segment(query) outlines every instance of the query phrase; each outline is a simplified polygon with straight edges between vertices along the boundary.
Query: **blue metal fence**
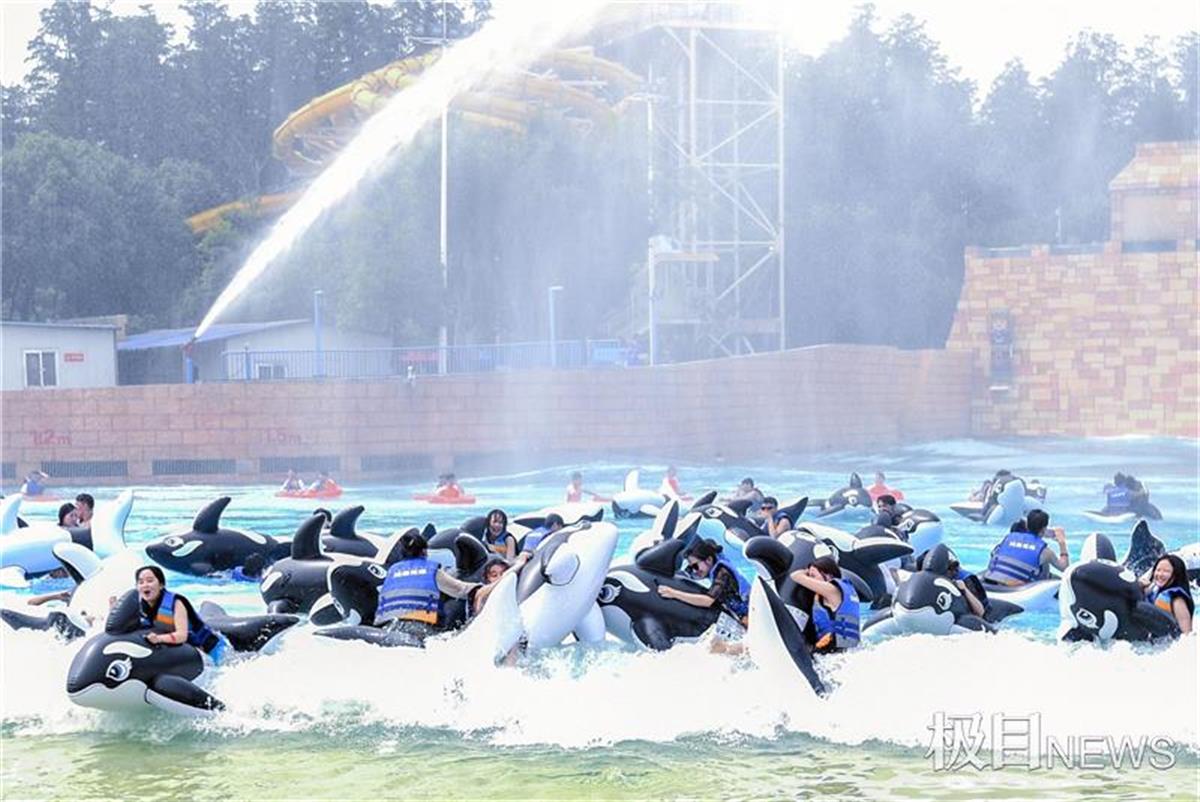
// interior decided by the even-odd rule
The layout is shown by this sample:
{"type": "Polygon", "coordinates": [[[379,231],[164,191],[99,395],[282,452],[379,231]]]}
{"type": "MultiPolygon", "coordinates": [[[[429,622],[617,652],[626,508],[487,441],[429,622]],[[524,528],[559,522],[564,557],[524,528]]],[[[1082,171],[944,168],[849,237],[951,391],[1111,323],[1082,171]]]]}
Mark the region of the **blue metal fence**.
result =
{"type": "Polygon", "coordinates": [[[430,346],[375,349],[295,350],[235,350],[222,352],[223,378],[228,381],[257,381],[316,378],[356,378],[412,377],[428,375],[481,373],[502,371],[509,372],[551,368],[620,367],[631,363],[630,348],[617,340],[605,339],[482,345],[430,346]]]}

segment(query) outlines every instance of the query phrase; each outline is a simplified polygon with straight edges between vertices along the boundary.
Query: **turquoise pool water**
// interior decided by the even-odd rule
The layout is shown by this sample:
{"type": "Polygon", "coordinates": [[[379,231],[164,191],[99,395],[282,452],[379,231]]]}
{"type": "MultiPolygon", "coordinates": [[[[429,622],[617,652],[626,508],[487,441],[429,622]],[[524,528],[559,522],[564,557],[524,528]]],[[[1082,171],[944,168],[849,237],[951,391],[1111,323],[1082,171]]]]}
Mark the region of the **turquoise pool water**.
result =
{"type": "MultiPolygon", "coordinates": [[[[1185,798],[1197,792],[1197,637],[1162,648],[1063,646],[1053,641],[1056,614],[1017,617],[998,637],[900,638],[823,661],[821,669],[835,689],[827,699],[765,682],[752,662],[712,655],[699,643],[656,655],[570,645],[545,652],[512,669],[478,665],[445,642],[423,652],[389,651],[361,644],[296,639],[276,652],[223,668],[206,681],[230,709],[209,721],[186,721],[155,714],[121,716],[76,708],[62,690],[73,647],[34,633],[3,631],[0,797],[368,798],[579,798],[848,796],[934,798],[1122,796],[1133,798],[1185,798]],[[1035,715],[1047,737],[1171,738],[1176,765],[1172,768],[937,771],[929,754],[931,720],[939,713],[994,717],[1035,715]]],[[[745,474],[780,498],[803,494],[818,498],[845,484],[848,471],[884,469],[910,502],[942,516],[950,543],[968,568],[980,568],[1003,531],[969,522],[946,507],[1002,466],[1047,485],[1052,522],[1065,526],[1073,556],[1095,525],[1079,513],[1102,504],[1100,488],[1115,470],[1131,471],[1148,484],[1166,519],[1152,528],[1172,548],[1197,539],[1197,443],[1158,439],[946,441],[873,454],[842,454],[773,465],[679,466],[681,481],[688,490],[729,489],[745,474]]],[[[410,500],[424,486],[384,485],[351,488],[338,504],[367,506],[359,528],[383,532],[428,521],[447,526],[496,505],[513,513],[558,503],[570,469],[583,469],[589,489],[615,491],[629,465],[594,462],[517,475],[461,478],[480,503],[476,508],[436,508],[410,500]]],[[[274,498],[272,487],[139,487],[126,535],[133,546],[189,521],[199,507],[222,492],[233,496],[224,525],[287,536],[315,504],[274,498]]],[[[262,609],[256,586],[173,575],[169,583],[194,599],[212,599],[237,612],[262,609]]],[[[623,547],[647,525],[643,521],[619,521],[623,547]]],[[[643,465],[643,485],[656,487],[664,465],[643,465]]],[[[1122,553],[1130,527],[1103,528],[1122,553]]],[[[51,505],[29,507],[30,517],[50,516],[51,505]]],[[[47,579],[16,596],[58,587],[47,579]]]]}

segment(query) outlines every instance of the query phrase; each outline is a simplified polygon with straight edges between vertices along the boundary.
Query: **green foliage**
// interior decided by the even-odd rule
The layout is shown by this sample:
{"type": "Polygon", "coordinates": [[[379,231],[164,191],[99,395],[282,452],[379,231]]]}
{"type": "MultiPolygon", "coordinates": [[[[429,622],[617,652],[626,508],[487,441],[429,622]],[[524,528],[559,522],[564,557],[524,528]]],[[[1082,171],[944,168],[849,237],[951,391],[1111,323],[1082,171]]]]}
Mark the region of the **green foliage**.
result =
{"type": "MultiPolygon", "coordinates": [[[[371,69],[429,46],[443,31],[458,39],[488,17],[489,0],[361,2],[259,1],[253,15],[236,14],[215,0],[187,0],[188,30],[182,39],[147,10],[124,16],[79,0],[57,0],[42,12],[42,26],[30,45],[33,68],[24,86],[2,87],[4,315],[32,318],[125,312],[146,325],[194,324],[272,223],[253,215],[231,215],[216,229],[193,239],[182,218],[213,205],[296,187],[270,153],[273,128],[307,101],[371,69]]],[[[946,59],[919,21],[905,15],[883,30],[868,5],[824,54],[791,62],[786,74],[789,343],[836,341],[940,345],[951,321],[961,281],[963,246],[1104,239],[1107,235],[1107,183],[1141,141],[1196,138],[1199,37],[1193,32],[1170,44],[1149,41],[1129,54],[1112,37],[1086,32],[1068,43],[1058,69],[1036,82],[1019,61],[1011,62],[981,97],[946,59]]],[[[560,284],[559,326],[563,336],[608,336],[627,305],[631,268],[643,260],[648,236],[645,133],[635,113],[609,129],[580,131],[549,111],[520,137],[450,117],[449,249],[447,287],[438,255],[439,143],[435,124],[315,227],[235,313],[245,318],[308,316],[313,289],[324,289],[328,313],[343,326],[389,333],[398,343],[429,342],[446,319],[458,341],[535,339],[546,335],[546,287],[560,284]]]]}

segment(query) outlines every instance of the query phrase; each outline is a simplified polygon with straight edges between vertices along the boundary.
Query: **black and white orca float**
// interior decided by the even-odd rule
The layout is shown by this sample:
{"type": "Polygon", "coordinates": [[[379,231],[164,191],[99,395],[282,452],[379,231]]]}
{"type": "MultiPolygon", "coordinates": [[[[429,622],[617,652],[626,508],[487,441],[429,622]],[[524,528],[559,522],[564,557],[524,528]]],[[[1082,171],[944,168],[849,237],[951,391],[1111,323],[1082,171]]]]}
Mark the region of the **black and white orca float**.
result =
{"type": "Polygon", "coordinates": [[[598,601],[607,631],[625,643],[651,650],[667,650],[678,640],[697,640],[716,623],[720,613],[719,605],[703,608],[660,596],[656,590],[661,584],[691,593],[705,593],[704,586],[678,575],[688,543],[684,538],[671,538],[640,552],[632,565],[614,566],[608,573],[599,592],[598,601]]]}
{"type": "Polygon", "coordinates": [[[1100,558],[1070,565],[1063,574],[1059,598],[1060,622],[1058,633],[1060,640],[1106,642],[1111,640],[1146,641],[1177,637],[1180,631],[1174,616],[1148,602],[1134,572],[1110,559],[1100,558]]]}
{"type": "MultiPolygon", "coordinates": [[[[199,649],[188,644],[171,645],[151,644],[146,641],[147,630],[140,628],[138,595],[135,590],[128,590],[114,605],[105,622],[104,631],[87,640],[72,659],[65,688],[72,702],[81,706],[112,711],[135,711],[149,706],[176,714],[194,716],[211,714],[224,708],[223,703],[195,683],[204,676],[208,664],[199,649]]],[[[258,651],[273,637],[300,621],[296,616],[272,615],[228,617],[219,606],[201,604],[201,613],[210,627],[225,636],[236,651],[258,651]]]]}
{"type": "Polygon", "coordinates": [[[617,492],[613,497],[611,504],[614,515],[618,518],[639,517],[653,517],[661,506],[667,499],[660,493],[639,487],[640,469],[633,469],[627,473],[622,490],[617,492]]]}
{"type": "Polygon", "coordinates": [[[224,496],[214,500],[198,511],[191,525],[171,532],[147,544],[145,550],[150,559],[163,567],[175,572],[197,576],[205,576],[242,567],[250,555],[258,555],[266,565],[290,554],[290,543],[254,532],[221,527],[221,517],[232,497],[224,496]]]}
{"type": "Polygon", "coordinates": [[[125,490],[113,502],[102,502],[97,505],[90,527],[63,528],[49,522],[34,521],[24,528],[17,525],[21,499],[20,494],[15,494],[0,500],[0,569],[4,574],[5,584],[20,586],[27,580],[57,570],[61,567],[53,552],[53,547],[60,543],[75,543],[93,551],[102,558],[125,549],[124,529],[132,508],[134,497],[133,490],[125,490]]]}
{"type": "Polygon", "coordinates": [[[676,499],[669,499],[659,510],[649,528],[640,533],[634,538],[621,562],[623,564],[631,564],[635,562],[637,554],[661,542],[678,537],[686,541],[690,544],[702,520],[701,514],[693,510],[682,516],[680,510],[680,502],[676,499]]]}
{"type": "Polygon", "coordinates": [[[891,608],[875,615],[863,625],[863,640],[869,640],[890,635],[916,633],[946,635],[975,631],[994,632],[999,621],[1022,610],[1019,606],[998,599],[990,604],[984,617],[979,617],[972,612],[965,597],[953,581],[947,577],[948,565],[954,557],[953,553],[945,544],[939,544],[923,556],[919,570],[907,576],[900,584],[894,594],[891,608]]]}
{"type": "MultiPolygon", "coordinates": [[[[949,505],[952,510],[969,519],[977,522],[995,526],[1008,526],[1023,517],[1027,509],[1027,489],[1024,480],[1019,477],[1010,475],[994,481],[988,492],[987,498],[982,501],[967,500],[949,505]]],[[[1036,502],[1037,495],[1028,497],[1036,502]]]]}
{"type": "Polygon", "coordinates": [[[901,513],[898,520],[892,528],[913,547],[913,554],[920,556],[944,541],[945,534],[943,524],[937,515],[926,509],[905,507],[901,513]]]}
{"type": "Polygon", "coordinates": [[[327,554],[340,554],[371,559],[375,558],[379,552],[390,540],[389,536],[371,532],[362,532],[357,529],[357,522],[365,510],[365,506],[358,505],[342,509],[333,516],[327,529],[322,537],[323,550],[327,554]]]}
{"type": "Polygon", "coordinates": [[[854,535],[832,527],[813,522],[804,522],[793,531],[800,534],[807,534],[831,547],[841,569],[849,571],[865,583],[867,591],[859,590],[861,601],[870,603],[874,610],[886,605],[888,594],[895,588],[886,569],[899,566],[900,561],[914,554],[913,546],[903,541],[896,533],[885,527],[873,525],[864,528],[854,535]]]}
{"type": "Polygon", "coordinates": [[[341,554],[324,554],[322,536],[325,519],[323,515],[312,515],[300,526],[292,539],[290,556],[277,561],[266,570],[260,584],[260,590],[269,612],[290,614],[307,613],[312,622],[319,625],[337,623],[342,617],[329,594],[328,571],[334,564],[363,562],[364,558],[341,554]]]}
{"type": "MultiPolygon", "coordinates": [[[[399,559],[399,536],[381,561],[363,561],[329,566],[327,583],[336,608],[342,617],[336,625],[318,630],[317,634],[337,639],[364,640],[382,645],[421,645],[403,632],[392,635],[376,627],[375,617],[380,589],[387,575],[388,567],[399,559]]],[[[479,581],[490,554],[480,540],[468,532],[447,532],[439,532],[427,541],[429,558],[439,563],[454,576],[464,581],[479,581]]],[[[461,600],[443,599],[443,624],[445,629],[459,628],[467,619],[465,603],[461,600]]]]}
{"type": "Polygon", "coordinates": [[[1200,542],[1187,544],[1174,552],[1180,556],[1184,563],[1187,570],[1188,579],[1192,583],[1200,583],[1200,542]]]}
{"type": "Polygon", "coordinates": [[[863,486],[861,477],[856,473],[852,473],[846,486],[832,493],[827,499],[818,502],[812,508],[816,510],[816,518],[834,518],[842,516],[850,516],[862,518],[870,517],[872,513],[872,501],[869,493],[863,486]]]}

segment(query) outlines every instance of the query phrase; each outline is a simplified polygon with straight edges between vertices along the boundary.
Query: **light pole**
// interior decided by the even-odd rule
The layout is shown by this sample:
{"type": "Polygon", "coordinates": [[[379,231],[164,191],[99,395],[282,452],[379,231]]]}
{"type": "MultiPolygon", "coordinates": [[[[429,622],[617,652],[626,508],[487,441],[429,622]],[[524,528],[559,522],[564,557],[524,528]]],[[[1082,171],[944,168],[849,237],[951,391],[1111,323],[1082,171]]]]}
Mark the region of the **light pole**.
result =
{"type": "Polygon", "coordinates": [[[318,378],[324,377],[324,366],[322,340],[322,307],[323,291],[319,289],[313,291],[313,317],[314,339],[314,376],[318,378]]]}
{"type": "Polygon", "coordinates": [[[563,291],[564,287],[559,285],[548,286],[547,295],[548,303],[549,337],[550,347],[551,367],[557,368],[557,361],[556,325],[555,306],[555,293],[563,291]]]}

